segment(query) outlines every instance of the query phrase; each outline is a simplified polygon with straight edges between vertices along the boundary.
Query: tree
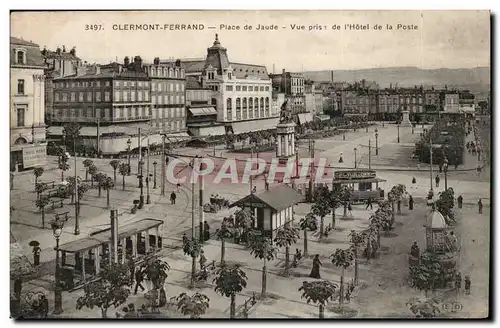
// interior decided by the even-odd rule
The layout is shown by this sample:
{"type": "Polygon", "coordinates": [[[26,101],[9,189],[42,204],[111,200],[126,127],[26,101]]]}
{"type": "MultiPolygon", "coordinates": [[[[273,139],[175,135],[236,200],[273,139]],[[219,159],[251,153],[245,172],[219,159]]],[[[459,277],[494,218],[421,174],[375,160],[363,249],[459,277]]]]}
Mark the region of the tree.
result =
{"type": "Polygon", "coordinates": [[[234,231],[234,218],[235,217],[232,216],[228,217],[224,217],[220,227],[221,228],[217,229],[216,234],[217,238],[221,241],[221,260],[220,264],[223,265],[225,264],[225,240],[234,236],[233,229],[234,231]]]}
{"type": "Polygon", "coordinates": [[[35,177],[35,192],[36,190],[36,186],[38,183],[38,178],[42,176],[44,172],[44,168],[42,167],[36,167],[35,169],[34,167],[33,173],[35,177]]]}
{"type": "Polygon", "coordinates": [[[388,197],[391,202],[393,206],[393,212],[394,210],[394,203],[397,202],[397,212],[399,216],[401,213],[401,202],[406,192],[406,188],[404,184],[399,184],[395,186],[394,186],[388,194],[388,197]]]}
{"type": "Polygon", "coordinates": [[[66,137],[66,140],[71,141],[73,145],[73,151],[75,157],[76,155],[76,140],[80,135],[80,131],[81,127],[79,124],[75,123],[69,123],[65,125],[64,124],[63,133],[66,137]]]}
{"type": "Polygon", "coordinates": [[[119,166],[119,171],[122,176],[122,190],[125,190],[125,176],[127,176],[129,174],[130,170],[130,166],[126,163],[121,163],[119,166]]]}
{"type": "Polygon", "coordinates": [[[61,171],[61,181],[64,181],[64,172],[70,169],[70,165],[67,162],[67,160],[62,160],[60,164],[59,163],[59,168],[61,171]]]}
{"type": "Polygon", "coordinates": [[[247,277],[244,271],[242,271],[239,264],[229,265],[226,264],[220,267],[217,271],[216,276],[213,281],[215,284],[214,290],[219,294],[226,297],[230,297],[230,318],[233,319],[235,318],[235,310],[236,304],[235,300],[236,294],[241,292],[247,285],[247,277]]]}
{"type": "Polygon", "coordinates": [[[311,207],[311,213],[316,216],[320,217],[320,234],[319,239],[323,238],[324,232],[324,218],[330,213],[331,209],[327,198],[320,197],[315,200],[311,207]]]}
{"type": "Polygon", "coordinates": [[[113,170],[114,178],[113,176],[114,185],[116,185],[116,172],[119,167],[121,163],[119,160],[113,159],[115,160],[111,160],[109,164],[113,169],[113,170]]]}
{"type": "MultiPolygon", "coordinates": [[[[379,207],[375,213],[375,216],[380,228],[387,234],[393,229],[394,221],[395,223],[394,214],[394,204],[393,202],[389,203],[389,201],[384,201],[379,203],[379,207]]],[[[380,240],[377,241],[380,243],[380,240]]]]}
{"type": "Polygon", "coordinates": [[[318,230],[318,223],[316,217],[313,213],[309,212],[305,217],[301,219],[299,223],[300,229],[304,231],[304,255],[305,257],[308,253],[308,245],[307,230],[314,231],[318,230]]]}
{"type": "Polygon", "coordinates": [[[344,215],[343,213],[344,218],[347,217],[347,209],[348,205],[352,198],[352,190],[347,186],[342,186],[340,189],[339,193],[339,197],[344,207],[344,215]]]}
{"type": "Polygon", "coordinates": [[[302,292],[301,298],[305,298],[308,304],[312,302],[319,305],[319,318],[322,319],[324,318],[324,308],[329,301],[334,299],[337,285],[328,281],[324,280],[318,280],[309,282],[304,281],[302,285],[297,291],[302,292]]]}
{"type": "Polygon", "coordinates": [[[351,230],[349,237],[351,245],[351,249],[352,253],[354,256],[354,261],[355,267],[354,265],[355,273],[354,282],[355,286],[358,286],[359,282],[358,262],[359,254],[359,248],[364,242],[363,234],[356,232],[355,230],[351,230]]]}
{"type": "Polygon", "coordinates": [[[415,315],[416,318],[423,318],[425,319],[434,318],[440,314],[440,310],[439,301],[435,299],[427,299],[423,301],[416,297],[410,299],[406,304],[409,308],[411,312],[415,315]]]}
{"type": "Polygon", "coordinates": [[[248,210],[244,209],[240,209],[234,213],[235,219],[235,224],[236,228],[241,228],[243,231],[242,235],[243,239],[244,242],[248,242],[249,237],[249,233],[252,229],[254,225],[253,226],[253,221],[254,219],[252,213],[248,210]]]}
{"type": "Polygon", "coordinates": [[[76,309],[80,310],[84,307],[92,309],[97,306],[101,311],[102,318],[107,318],[107,310],[112,306],[116,308],[125,303],[130,293],[129,284],[130,282],[129,271],[127,266],[123,264],[111,263],[110,266],[106,266],[99,274],[99,280],[87,284],[84,288],[85,294],[77,299],[76,309]]]}
{"type": "Polygon", "coordinates": [[[445,219],[447,224],[448,224],[452,223],[449,221],[454,221],[454,217],[452,209],[453,209],[454,205],[454,191],[452,188],[448,188],[448,190],[444,191],[439,194],[439,198],[436,201],[435,205],[437,210],[442,214],[445,219]]]}
{"type": "Polygon", "coordinates": [[[49,186],[43,183],[37,183],[35,186],[35,190],[37,194],[37,200],[38,200],[41,194],[45,191],[49,189],[49,186]]]}
{"type": "MultiPolygon", "coordinates": [[[[153,289],[158,292],[155,294],[158,295],[165,292],[164,288],[164,284],[168,276],[168,271],[171,269],[168,263],[158,258],[152,258],[147,260],[145,264],[143,264],[144,271],[147,279],[151,281],[153,285],[153,289]]],[[[156,299],[154,301],[156,304],[156,299]]]]}
{"type": "Polygon", "coordinates": [[[79,183],[77,193],[78,191],[78,196],[77,205],[78,213],[80,212],[81,200],[83,199],[83,195],[89,190],[90,190],[90,187],[88,183],[79,183]]]}
{"type": "Polygon", "coordinates": [[[85,173],[85,180],[88,181],[89,168],[94,165],[92,160],[88,159],[85,159],[83,162],[83,164],[86,170],[85,173]]]}
{"type": "Polygon", "coordinates": [[[100,199],[101,195],[101,191],[104,186],[105,182],[106,184],[107,175],[103,173],[100,172],[93,175],[93,181],[94,179],[97,183],[98,187],[98,196],[100,199]]]}
{"type": "Polygon", "coordinates": [[[188,241],[183,244],[183,250],[185,255],[187,255],[191,256],[192,260],[191,281],[191,288],[194,288],[195,283],[196,267],[196,258],[200,255],[202,247],[201,243],[197,239],[193,237],[193,238],[186,240],[188,241]]]}
{"type": "MultiPolygon", "coordinates": [[[[68,184],[67,186],[68,190],[68,191],[71,196],[71,203],[75,202],[74,201],[75,191],[75,178],[74,176],[70,176],[67,178],[68,184]]],[[[76,181],[78,182],[76,183],[81,183],[80,178],[81,177],[77,177],[76,181]]]]}
{"type": "Polygon", "coordinates": [[[94,175],[97,174],[97,167],[93,164],[88,167],[88,172],[91,176],[90,180],[91,182],[91,187],[93,187],[93,183],[95,179],[94,180],[94,175]]]}
{"type": "Polygon", "coordinates": [[[197,292],[191,296],[187,295],[187,293],[181,293],[178,297],[174,298],[177,303],[177,307],[183,315],[188,315],[192,319],[198,319],[204,314],[205,314],[209,307],[209,303],[210,299],[205,295],[197,292]]]}
{"type": "Polygon", "coordinates": [[[107,208],[111,207],[110,206],[110,190],[114,188],[115,185],[113,179],[110,177],[106,175],[105,175],[102,182],[102,187],[106,190],[107,202],[107,208]]]}
{"type": "Polygon", "coordinates": [[[332,258],[332,262],[336,267],[341,267],[342,271],[341,275],[340,290],[339,309],[342,309],[344,301],[344,277],[345,271],[351,264],[353,260],[353,255],[351,250],[337,249],[330,257],[332,258]]]}
{"type": "Polygon", "coordinates": [[[299,237],[299,230],[291,225],[291,222],[287,222],[276,231],[276,236],[274,241],[278,247],[285,247],[285,275],[287,276],[289,275],[290,251],[290,246],[295,243],[296,243],[299,237]]]}
{"type": "Polygon", "coordinates": [[[40,210],[41,214],[42,222],[42,228],[45,227],[45,206],[47,206],[49,204],[50,200],[48,196],[43,195],[39,197],[36,202],[36,207],[40,210]]]}
{"type": "Polygon", "coordinates": [[[261,236],[256,236],[250,240],[250,253],[256,258],[263,260],[262,277],[262,298],[265,298],[266,296],[267,274],[266,261],[270,261],[276,258],[278,249],[274,246],[271,239],[267,237],[261,236]]]}
{"type": "Polygon", "coordinates": [[[344,199],[350,200],[349,199],[351,198],[351,194],[349,189],[346,185],[335,184],[332,189],[329,193],[328,198],[329,205],[331,209],[332,215],[332,228],[335,229],[336,223],[336,216],[335,212],[337,208],[344,204],[344,199]]]}
{"type": "Polygon", "coordinates": [[[380,245],[377,240],[380,236],[379,229],[376,225],[371,223],[368,229],[363,231],[361,234],[364,241],[365,247],[364,251],[363,252],[364,257],[368,260],[375,257],[377,251],[380,246],[380,245]]]}
{"type": "Polygon", "coordinates": [[[427,298],[429,290],[435,290],[436,284],[441,277],[442,268],[440,263],[435,253],[428,250],[421,254],[420,261],[418,265],[410,266],[410,273],[409,275],[411,288],[412,287],[425,292],[426,299],[427,298]]]}

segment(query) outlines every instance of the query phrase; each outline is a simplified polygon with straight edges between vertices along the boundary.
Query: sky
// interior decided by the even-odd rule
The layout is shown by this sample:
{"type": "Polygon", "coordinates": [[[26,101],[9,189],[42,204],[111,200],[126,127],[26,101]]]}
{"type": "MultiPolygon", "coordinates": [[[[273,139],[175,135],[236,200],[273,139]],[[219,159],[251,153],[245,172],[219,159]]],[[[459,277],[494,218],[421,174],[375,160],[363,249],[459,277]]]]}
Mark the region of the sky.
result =
{"type": "Polygon", "coordinates": [[[206,54],[206,49],[211,46],[217,33],[222,46],[227,48],[230,61],[242,63],[265,65],[269,72],[282,70],[297,71],[356,69],[386,67],[417,67],[426,69],[445,68],[470,68],[490,65],[490,11],[453,11],[442,11],[179,11],[105,12],[17,12],[11,13],[11,36],[19,37],[52,50],[65,45],[68,51],[75,45],[78,57],[92,63],[108,63],[117,59],[122,63],[124,56],[141,56],[145,62],[152,62],[154,58],[203,58],[206,54]],[[144,31],[118,30],[129,24],[158,24],[161,29],[144,31]],[[184,31],[164,29],[171,24],[203,24],[204,30],[184,31]],[[256,30],[259,24],[265,26],[276,26],[277,30],[256,30]],[[86,30],[86,25],[100,25],[100,30],[86,30]],[[222,24],[241,28],[237,30],[221,29],[222,24]],[[292,29],[292,25],[305,27],[302,29],[292,29]],[[252,30],[244,29],[245,25],[252,25],[252,30]],[[350,30],[345,24],[350,24],[355,28],[350,30]],[[367,29],[356,29],[356,24],[367,29]],[[407,25],[412,29],[401,29],[407,25]],[[381,29],[374,29],[377,24],[381,29]],[[333,29],[336,25],[341,29],[333,29]],[[321,31],[314,27],[322,27],[321,31]]]}

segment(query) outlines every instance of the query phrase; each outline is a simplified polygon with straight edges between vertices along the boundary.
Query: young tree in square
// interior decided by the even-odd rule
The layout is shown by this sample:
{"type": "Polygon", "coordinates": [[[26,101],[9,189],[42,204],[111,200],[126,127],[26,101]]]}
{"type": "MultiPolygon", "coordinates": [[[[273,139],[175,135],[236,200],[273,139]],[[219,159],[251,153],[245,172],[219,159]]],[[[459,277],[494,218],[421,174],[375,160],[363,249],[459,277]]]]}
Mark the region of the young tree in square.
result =
{"type": "Polygon", "coordinates": [[[329,194],[328,197],[329,204],[332,212],[332,228],[335,229],[336,223],[336,216],[335,212],[337,208],[338,208],[345,203],[344,199],[349,199],[351,198],[350,191],[347,186],[343,186],[339,184],[335,184],[329,194]]]}
{"type": "Polygon", "coordinates": [[[310,211],[305,217],[301,219],[299,224],[300,228],[300,229],[304,231],[304,250],[303,252],[305,257],[308,253],[308,243],[307,230],[314,231],[318,230],[318,224],[316,216],[312,213],[310,211]]]}
{"type": "Polygon", "coordinates": [[[421,291],[425,291],[425,297],[427,298],[429,290],[435,290],[437,282],[441,279],[442,275],[442,267],[440,263],[437,258],[436,254],[432,251],[426,251],[421,255],[419,265],[410,266],[410,272],[409,276],[410,282],[411,287],[415,288],[421,291]]]}
{"type": "Polygon", "coordinates": [[[191,319],[199,319],[208,310],[209,306],[210,299],[205,295],[197,292],[191,296],[186,293],[182,293],[178,296],[174,298],[175,303],[176,302],[178,310],[180,310],[183,315],[187,315],[191,319]]]}
{"type": "Polygon", "coordinates": [[[233,319],[235,318],[236,306],[236,294],[241,292],[247,285],[247,277],[244,271],[241,270],[240,265],[236,264],[232,265],[227,265],[219,267],[217,271],[216,276],[213,281],[215,284],[214,290],[219,294],[226,297],[230,297],[230,318],[233,319]]]}
{"type": "Polygon", "coordinates": [[[342,268],[340,287],[339,309],[342,309],[344,302],[344,279],[345,271],[351,264],[353,260],[353,255],[350,249],[345,250],[343,249],[338,249],[330,256],[334,265],[342,268]]]}
{"type": "Polygon", "coordinates": [[[321,218],[320,219],[320,234],[319,239],[323,238],[324,234],[324,218],[330,213],[331,209],[329,204],[328,199],[323,197],[324,198],[317,198],[316,201],[312,204],[311,209],[311,213],[316,216],[321,218]]]}
{"type": "Polygon", "coordinates": [[[114,182],[112,178],[106,175],[103,177],[103,181],[101,182],[102,188],[103,188],[106,190],[107,206],[108,210],[110,206],[110,193],[111,189],[113,189],[115,185],[114,186],[114,182]]]}
{"type": "Polygon", "coordinates": [[[67,156],[63,156],[63,159],[59,165],[59,169],[61,170],[61,181],[64,181],[64,172],[69,170],[70,168],[70,166],[67,161],[69,161],[68,160],[67,156]]]}
{"type": "Polygon", "coordinates": [[[202,246],[200,242],[195,238],[190,238],[192,239],[187,239],[185,243],[183,245],[183,250],[185,255],[189,255],[192,259],[191,278],[191,288],[195,287],[196,265],[196,258],[200,255],[202,248],[202,246]]]}
{"type": "Polygon", "coordinates": [[[38,183],[38,179],[42,176],[44,172],[44,168],[42,167],[35,167],[33,171],[33,173],[35,177],[35,192],[36,190],[36,186],[38,183]]]}
{"type": "Polygon", "coordinates": [[[85,294],[77,299],[76,309],[80,310],[84,307],[92,309],[96,307],[101,310],[102,318],[107,318],[107,312],[110,307],[118,308],[121,305],[125,303],[130,293],[129,285],[130,281],[128,266],[123,264],[111,263],[110,265],[103,268],[99,274],[99,280],[87,284],[84,288],[85,294]]]}
{"type": "Polygon", "coordinates": [[[295,243],[296,243],[299,237],[299,230],[291,225],[291,222],[287,222],[276,231],[276,236],[274,241],[278,247],[285,247],[285,275],[287,276],[289,275],[290,259],[290,246],[295,243]]]}
{"type": "Polygon", "coordinates": [[[236,228],[241,228],[243,231],[242,236],[243,242],[247,243],[249,239],[249,234],[253,227],[254,218],[252,214],[249,210],[241,209],[240,209],[234,213],[235,219],[235,224],[236,228]]]}
{"type": "Polygon", "coordinates": [[[308,304],[311,302],[319,305],[319,318],[322,319],[324,318],[324,308],[328,302],[335,298],[337,285],[328,281],[324,280],[316,280],[310,282],[304,281],[301,287],[298,289],[302,294],[301,298],[305,298],[308,304]]]}
{"type": "Polygon", "coordinates": [[[250,240],[250,253],[255,257],[263,260],[262,277],[262,298],[266,298],[267,272],[266,261],[270,261],[276,259],[278,249],[273,244],[271,239],[267,237],[261,236],[256,236],[250,240]]]}
{"type": "Polygon", "coordinates": [[[42,224],[42,228],[45,227],[45,207],[49,204],[50,200],[48,196],[43,195],[39,197],[39,198],[36,202],[36,207],[40,210],[41,214],[42,224]]]}
{"type": "Polygon", "coordinates": [[[98,171],[97,172],[97,167],[93,164],[88,167],[88,172],[90,175],[91,187],[92,187],[95,185],[93,184],[95,179],[94,180],[94,175],[96,175],[98,171]]]}
{"type": "Polygon", "coordinates": [[[415,296],[414,298],[410,299],[406,304],[415,317],[421,319],[431,319],[437,317],[441,313],[440,306],[440,302],[435,299],[427,299],[423,301],[415,296]]]}
{"type": "Polygon", "coordinates": [[[349,239],[351,244],[351,249],[352,253],[354,256],[354,273],[355,271],[354,282],[355,286],[358,286],[359,282],[359,271],[358,266],[359,252],[359,248],[364,242],[364,237],[362,233],[359,233],[352,229],[349,235],[349,239]]]}
{"type": "Polygon", "coordinates": [[[85,159],[83,162],[83,164],[85,168],[85,180],[88,181],[89,168],[93,165],[94,165],[93,161],[89,159],[85,159]]]}
{"type": "Polygon", "coordinates": [[[35,189],[37,196],[37,200],[39,199],[41,194],[45,191],[49,189],[49,188],[50,187],[43,183],[38,183],[35,185],[35,189]]]}
{"type": "Polygon", "coordinates": [[[93,175],[93,180],[96,181],[98,188],[98,196],[100,199],[101,195],[101,191],[104,187],[104,185],[106,182],[107,175],[103,173],[100,172],[93,175]]]}
{"type": "Polygon", "coordinates": [[[233,226],[234,219],[231,215],[230,217],[224,217],[220,227],[221,228],[217,229],[216,234],[217,238],[221,241],[221,260],[220,264],[223,265],[225,264],[225,240],[234,236],[233,230],[234,232],[234,224],[233,226]]]}
{"type": "Polygon", "coordinates": [[[126,163],[121,163],[119,166],[119,171],[122,176],[122,190],[125,190],[125,177],[129,174],[130,170],[130,168],[128,164],[126,163]]]}
{"type": "Polygon", "coordinates": [[[113,160],[111,160],[109,164],[113,169],[113,180],[115,186],[116,184],[117,174],[116,174],[119,167],[121,163],[119,160],[115,159],[113,160]]]}

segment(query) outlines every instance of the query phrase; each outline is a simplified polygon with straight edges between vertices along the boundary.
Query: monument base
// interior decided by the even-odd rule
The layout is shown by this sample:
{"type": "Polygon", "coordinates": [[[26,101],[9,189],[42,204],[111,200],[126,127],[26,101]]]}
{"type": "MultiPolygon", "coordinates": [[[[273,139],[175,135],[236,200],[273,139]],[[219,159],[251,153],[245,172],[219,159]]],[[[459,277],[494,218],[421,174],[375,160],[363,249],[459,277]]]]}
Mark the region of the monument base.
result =
{"type": "Polygon", "coordinates": [[[402,111],[402,116],[403,114],[402,120],[400,124],[401,127],[411,127],[412,125],[412,124],[409,117],[409,111],[402,111]]]}

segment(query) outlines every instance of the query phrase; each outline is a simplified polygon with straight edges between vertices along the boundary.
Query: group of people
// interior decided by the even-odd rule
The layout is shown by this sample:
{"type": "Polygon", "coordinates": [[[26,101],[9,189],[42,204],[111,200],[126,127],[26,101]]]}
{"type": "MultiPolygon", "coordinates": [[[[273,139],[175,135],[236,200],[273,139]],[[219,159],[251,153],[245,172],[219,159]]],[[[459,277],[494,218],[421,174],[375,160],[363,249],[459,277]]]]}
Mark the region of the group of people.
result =
{"type": "MultiPolygon", "coordinates": [[[[458,272],[455,277],[455,288],[457,292],[457,295],[460,291],[462,286],[462,279],[461,274],[462,273],[458,272]]],[[[470,295],[471,285],[471,280],[469,275],[466,275],[464,279],[465,294],[468,295],[470,295]]]]}

